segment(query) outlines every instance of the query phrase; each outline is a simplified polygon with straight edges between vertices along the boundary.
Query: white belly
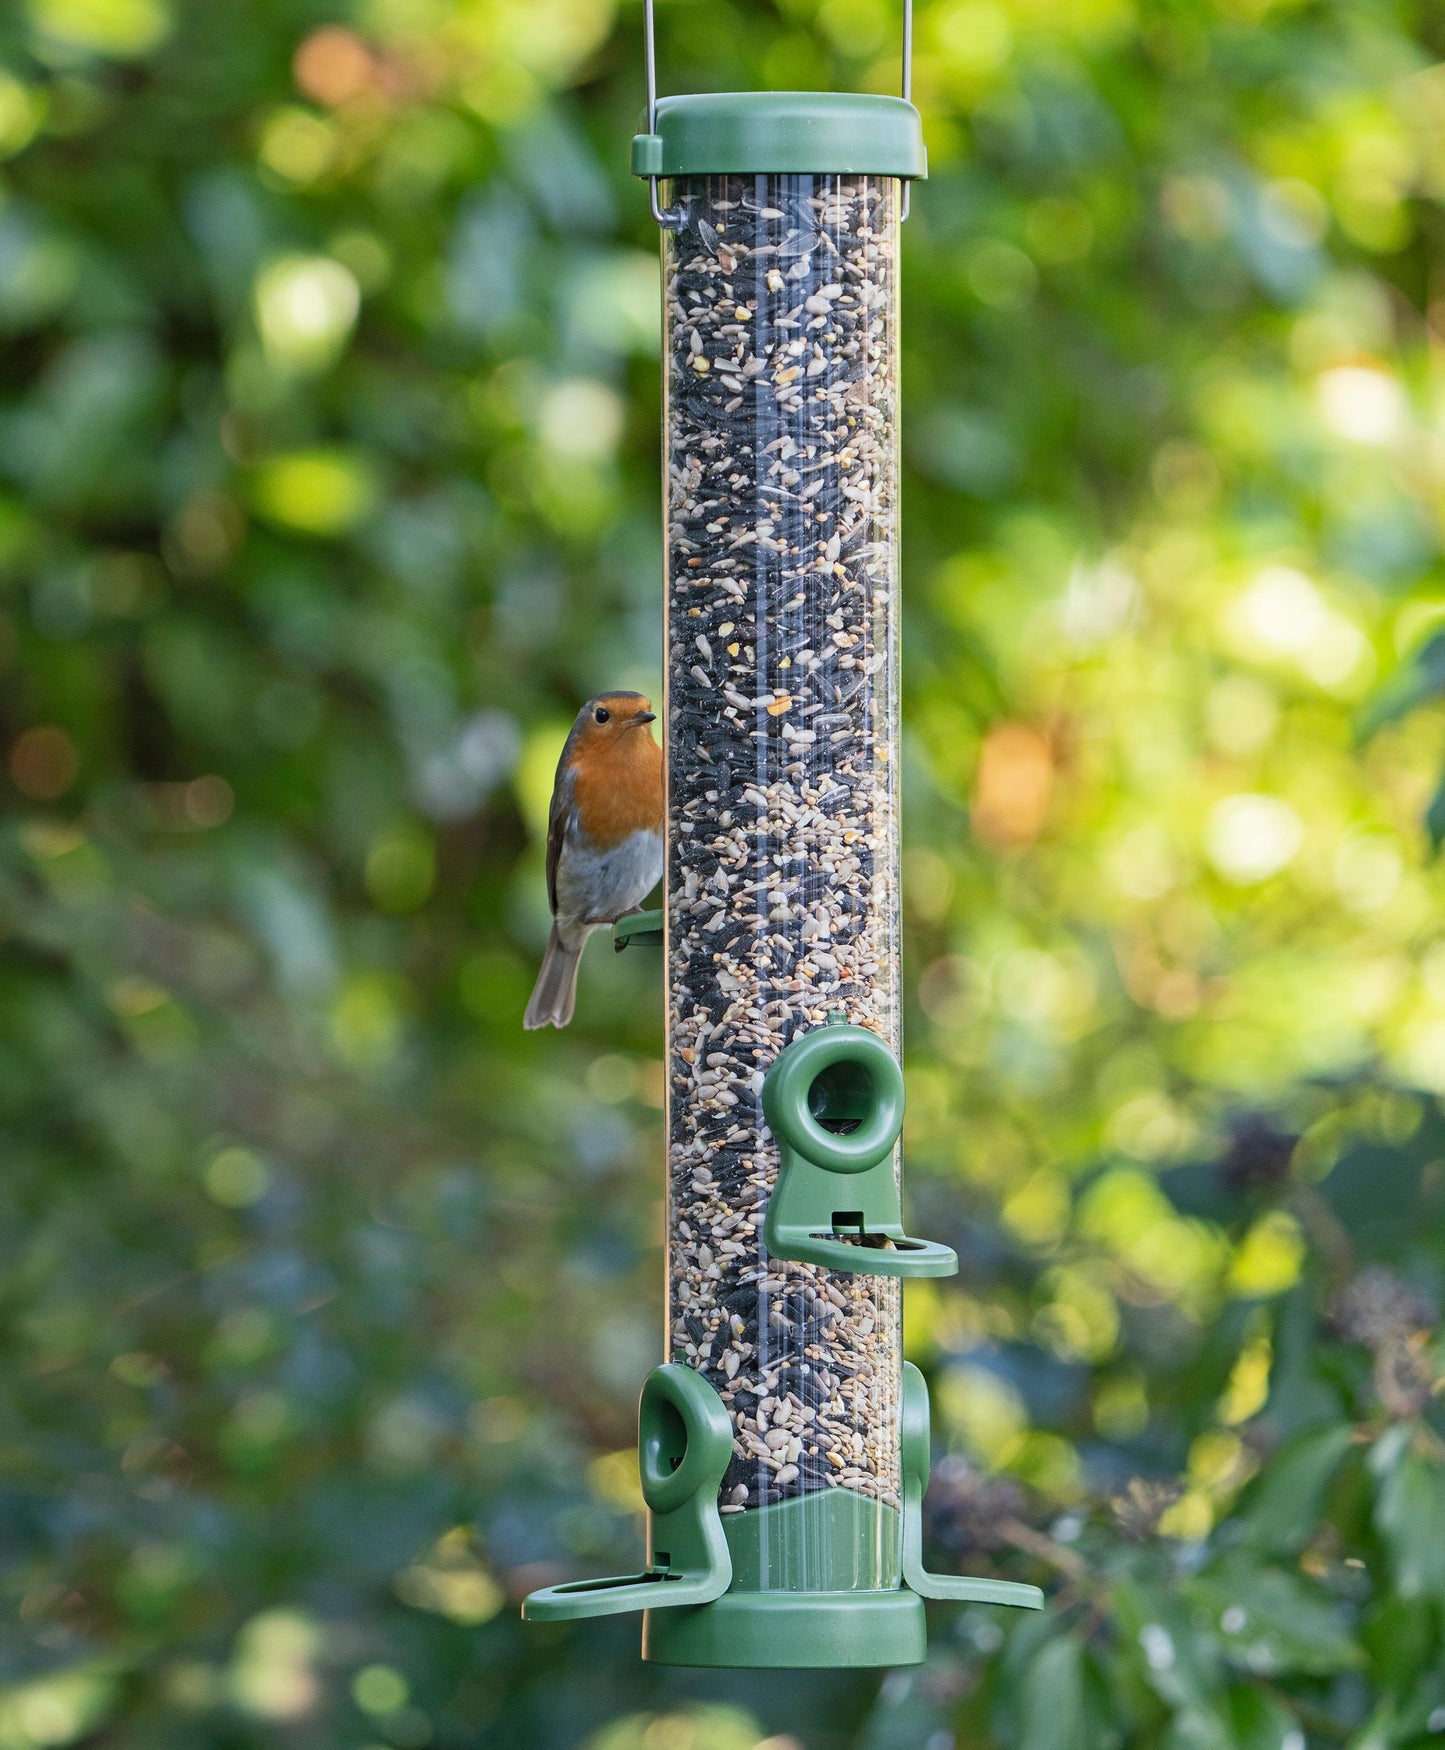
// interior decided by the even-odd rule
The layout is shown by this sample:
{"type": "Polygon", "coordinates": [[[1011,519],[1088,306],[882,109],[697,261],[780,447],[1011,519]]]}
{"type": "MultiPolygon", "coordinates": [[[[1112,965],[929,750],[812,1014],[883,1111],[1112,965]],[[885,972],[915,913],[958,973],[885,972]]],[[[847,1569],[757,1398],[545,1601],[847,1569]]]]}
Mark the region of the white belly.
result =
{"type": "Polygon", "coordinates": [[[560,932],[567,940],[567,925],[588,920],[611,921],[638,906],[661,877],[663,869],[663,843],[660,833],[641,829],[605,853],[597,850],[579,835],[567,841],[557,871],[557,918],[560,932]]]}

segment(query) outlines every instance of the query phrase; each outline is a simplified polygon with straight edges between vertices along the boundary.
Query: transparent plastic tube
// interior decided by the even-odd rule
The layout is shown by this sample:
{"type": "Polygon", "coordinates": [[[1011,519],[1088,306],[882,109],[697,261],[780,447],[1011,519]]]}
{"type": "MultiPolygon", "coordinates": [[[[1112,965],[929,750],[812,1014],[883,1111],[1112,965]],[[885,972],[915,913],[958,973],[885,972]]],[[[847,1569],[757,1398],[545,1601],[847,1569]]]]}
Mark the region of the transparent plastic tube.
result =
{"type": "MultiPolygon", "coordinates": [[[[897,854],[897,262],[899,183],[886,177],[751,175],[680,179],[662,191],[676,228],[664,231],[668,807],[669,1357],[697,1368],[720,1393],[734,1422],[734,1458],[720,1492],[723,1512],[741,1513],[840,1488],[888,1508],[899,1504],[900,1299],[898,1281],[768,1258],[761,1233],[778,1159],[760,1110],[763,1074],[789,1040],[838,1012],[900,1049],[897,854]]],[[[888,1585],[891,1558],[882,1541],[858,1562],[853,1584],[888,1585]]],[[[808,1584],[807,1563],[764,1557],[763,1587],[808,1584]]]]}

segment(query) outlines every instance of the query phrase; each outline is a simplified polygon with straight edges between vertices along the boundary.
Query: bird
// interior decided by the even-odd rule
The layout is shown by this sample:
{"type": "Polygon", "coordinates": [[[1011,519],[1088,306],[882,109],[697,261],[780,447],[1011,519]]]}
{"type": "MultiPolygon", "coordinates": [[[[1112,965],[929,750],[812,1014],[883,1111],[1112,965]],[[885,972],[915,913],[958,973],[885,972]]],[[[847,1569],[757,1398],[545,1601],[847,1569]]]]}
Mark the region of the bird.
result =
{"type": "Polygon", "coordinates": [[[634,692],[617,690],[590,699],[578,713],[559,758],[549,813],[546,871],[553,926],[524,1018],[524,1028],[565,1027],[573,1017],[578,968],[585,943],[594,930],[640,909],[640,902],[663,875],[664,809],[663,753],[649,726],[657,720],[648,697],[634,692]]]}

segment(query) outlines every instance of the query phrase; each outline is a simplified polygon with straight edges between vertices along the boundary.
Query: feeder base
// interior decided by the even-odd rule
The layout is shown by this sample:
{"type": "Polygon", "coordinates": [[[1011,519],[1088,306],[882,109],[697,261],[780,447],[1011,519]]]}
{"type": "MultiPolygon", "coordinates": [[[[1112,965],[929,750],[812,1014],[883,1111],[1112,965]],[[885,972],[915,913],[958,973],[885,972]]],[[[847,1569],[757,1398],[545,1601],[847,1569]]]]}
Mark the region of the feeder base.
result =
{"type": "Polygon", "coordinates": [[[705,1667],[802,1668],[864,1668],[921,1664],[926,1653],[926,1625],[923,1599],[909,1590],[866,1592],[732,1592],[702,1606],[644,1612],[641,1657],[658,1664],[705,1667]]]}
{"type": "Polygon", "coordinates": [[[733,1450],[732,1424],[722,1401],[704,1378],[684,1365],[668,1363],[649,1374],[640,1405],[639,1475],[648,1510],[648,1567],[636,1575],[562,1584],[531,1593],[522,1606],[526,1620],[559,1622],[642,1611],[643,1659],[659,1664],[724,1668],[868,1668],[919,1664],[926,1652],[925,1598],[1040,1609],[1044,1595],[1031,1584],[929,1573],[922,1560],[922,1499],[928,1476],[930,1437],[926,1384],[915,1366],[904,1363],[900,1437],[902,1512],[843,1488],[816,1491],[722,1519],[716,1499],[733,1450]]]}

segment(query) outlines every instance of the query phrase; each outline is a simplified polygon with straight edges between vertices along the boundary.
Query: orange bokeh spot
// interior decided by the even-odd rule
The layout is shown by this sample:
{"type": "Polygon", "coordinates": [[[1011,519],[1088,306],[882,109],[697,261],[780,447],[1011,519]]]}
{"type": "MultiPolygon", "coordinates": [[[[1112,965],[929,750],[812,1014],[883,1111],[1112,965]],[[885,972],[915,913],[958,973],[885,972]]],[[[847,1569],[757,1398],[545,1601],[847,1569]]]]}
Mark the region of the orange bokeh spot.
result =
{"type": "Polygon", "coordinates": [[[37,801],[52,801],[62,795],[74,782],[79,772],[80,762],[75,746],[68,735],[58,727],[43,725],[27,730],[18,737],[11,750],[9,764],[10,777],[22,795],[37,801]]]}
{"type": "Polygon", "coordinates": [[[338,107],[361,95],[374,84],[377,69],[373,54],[353,32],[338,26],[328,26],[317,30],[307,37],[297,49],[293,62],[293,72],[298,88],[307,96],[330,107],[338,107]]]}
{"type": "Polygon", "coordinates": [[[1054,762],[1049,740],[1039,729],[1022,723],[1004,723],[993,728],[987,735],[981,751],[975,783],[971,824],[980,838],[999,848],[1018,847],[1032,842],[1043,828],[1053,788],[1054,762]]]}

